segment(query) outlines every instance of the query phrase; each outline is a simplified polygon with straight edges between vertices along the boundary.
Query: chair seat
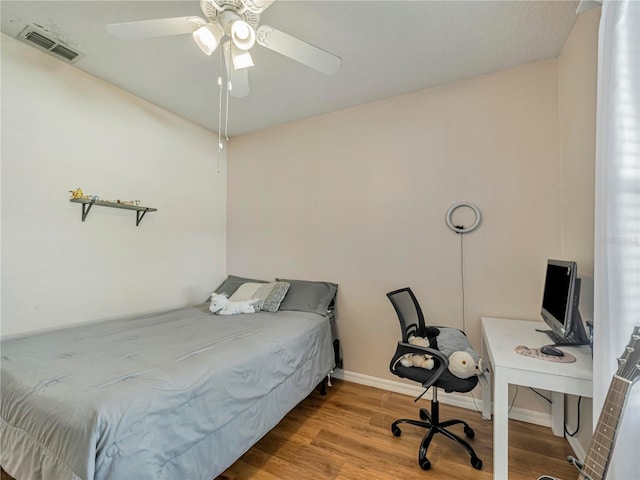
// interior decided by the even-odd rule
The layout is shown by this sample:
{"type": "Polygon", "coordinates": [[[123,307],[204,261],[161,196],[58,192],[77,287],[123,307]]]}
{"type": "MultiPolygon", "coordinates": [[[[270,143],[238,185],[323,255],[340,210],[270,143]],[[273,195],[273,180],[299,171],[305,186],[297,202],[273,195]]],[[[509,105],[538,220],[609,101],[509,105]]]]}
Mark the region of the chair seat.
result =
{"type": "MultiPolygon", "coordinates": [[[[447,370],[441,376],[433,386],[443,389],[446,393],[456,392],[465,393],[474,389],[478,383],[478,377],[474,376],[466,379],[462,379],[455,376],[447,370]]],[[[434,371],[418,367],[407,367],[403,366],[398,362],[395,367],[395,374],[401,377],[424,384],[432,377],[434,371]]]]}

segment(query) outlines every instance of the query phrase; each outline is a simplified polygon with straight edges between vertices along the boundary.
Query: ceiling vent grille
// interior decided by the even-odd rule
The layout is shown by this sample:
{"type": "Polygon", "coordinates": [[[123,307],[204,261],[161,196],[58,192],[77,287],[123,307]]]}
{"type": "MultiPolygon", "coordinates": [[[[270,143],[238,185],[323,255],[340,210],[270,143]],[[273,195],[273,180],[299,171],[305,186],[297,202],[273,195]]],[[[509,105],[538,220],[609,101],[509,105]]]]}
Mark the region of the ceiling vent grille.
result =
{"type": "Polygon", "coordinates": [[[30,25],[23,29],[20,33],[17,38],[22,41],[69,63],[74,63],[84,56],[82,53],[66,45],[61,41],[53,38],[51,34],[40,28],[34,25],[30,25]]]}

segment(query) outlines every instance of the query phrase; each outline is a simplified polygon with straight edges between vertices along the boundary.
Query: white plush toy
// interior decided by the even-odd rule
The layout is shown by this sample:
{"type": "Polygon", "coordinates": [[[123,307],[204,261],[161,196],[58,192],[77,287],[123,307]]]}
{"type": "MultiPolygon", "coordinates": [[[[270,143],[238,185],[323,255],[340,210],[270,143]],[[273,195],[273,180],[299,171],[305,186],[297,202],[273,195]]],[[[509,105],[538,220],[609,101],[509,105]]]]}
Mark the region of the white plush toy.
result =
{"type": "Polygon", "coordinates": [[[255,299],[244,301],[230,301],[225,294],[217,294],[214,292],[211,296],[211,300],[209,310],[213,313],[220,315],[231,315],[243,313],[254,313],[260,310],[256,303],[259,300],[255,299]]]}
{"type": "MultiPolygon", "coordinates": [[[[431,370],[434,366],[434,361],[432,356],[428,354],[404,354],[399,360],[401,364],[406,367],[418,367],[431,370]]],[[[412,336],[408,340],[410,344],[426,347],[429,347],[429,342],[425,338],[412,336]]]]}
{"type": "Polygon", "coordinates": [[[482,359],[475,361],[471,354],[466,351],[454,351],[449,357],[449,371],[458,378],[468,378],[475,375],[479,376],[483,374],[482,359]]]}
{"type": "MultiPolygon", "coordinates": [[[[468,378],[475,375],[481,377],[484,375],[485,371],[482,360],[472,348],[463,333],[456,329],[448,328],[437,328],[431,327],[429,332],[431,338],[416,337],[414,336],[408,339],[409,343],[416,345],[435,348],[439,350],[444,354],[448,356],[449,362],[448,370],[458,378],[468,378]]],[[[428,355],[406,354],[399,360],[403,366],[415,366],[429,369],[433,369],[434,363],[432,358],[428,355]],[[422,357],[429,357],[431,362],[426,362],[422,357]]]]}

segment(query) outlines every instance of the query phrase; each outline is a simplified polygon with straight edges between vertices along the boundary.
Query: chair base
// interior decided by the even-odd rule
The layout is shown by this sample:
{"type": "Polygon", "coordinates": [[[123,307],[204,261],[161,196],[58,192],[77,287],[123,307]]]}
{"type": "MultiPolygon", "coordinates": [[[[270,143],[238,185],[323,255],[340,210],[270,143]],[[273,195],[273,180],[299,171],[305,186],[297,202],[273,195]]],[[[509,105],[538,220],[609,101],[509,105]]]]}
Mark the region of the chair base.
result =
{"type": "Polygon", "coordinates": [[[471,457],[470,462],[473,468],[480,470],[482,467],[482,461],[476,454],[474,450],[469,443],[459,436],[449,431],[447,427],[459,424],[463,425],[465,436],[470,439],[474,438],[475,433],[471,427],[463,420],[455,419],[440,422],[439,417],[439,402],[435,398],[431,403],[431,412],[423,408],[420,409],[420,416],[421,420],[405,419],[399,419],[392,423],[391,430],[394,436],[398,437],[402,434],[398,425],[404,423],[425,428],[428,430],[421,442],[419,450],[418,463],[423,470],[430,470],[431,464],[427,457],[427,450],[434,436],[439,433],[456,442],[465,448],[471,457]]]}

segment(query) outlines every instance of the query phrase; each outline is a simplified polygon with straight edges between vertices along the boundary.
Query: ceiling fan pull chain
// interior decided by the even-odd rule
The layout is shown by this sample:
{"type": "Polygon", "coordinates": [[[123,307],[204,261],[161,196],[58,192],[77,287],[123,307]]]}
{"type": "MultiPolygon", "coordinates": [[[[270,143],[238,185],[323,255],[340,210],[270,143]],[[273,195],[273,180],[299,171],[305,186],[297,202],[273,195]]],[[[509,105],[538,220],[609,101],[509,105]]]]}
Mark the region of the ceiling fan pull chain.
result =
{"type": "Polygon", "coordinates": [[[222,117],[221,113],[222,95],[222,77],[218,75],[218,79],[217,81],[219,89],[219,98],[218,133],[218,175],[220,172],[220,153],[223,149],[223,145],[221,139],[221,127],[222,117]]]}
{"type": "MultiPolygon", "coordinates": [[[[220,73],[217,81],[219,89],[219,107],[218,112],[219,110],[218,134],[219,132],[218,152],[222,152],[223,146],[221,139],[222,123],[222,73],[220,73]]],[[[220,49],[219,58],[219,72],[222,72],[222,49],[220,49]]],[[[219,161],[220,155],[218,155],[218,165],[219,161]]],[[[218,174],[219,172],[219,165],[218,167],[218,174]]]]}
{"type": "Polygon", "coordinates": [[[223,145],[221,141],[222,119],[222,109],[221,111],[222,105],[222,77],[218,76],[219,96],[219,103],[218,128],[219,138],[218,149],[219,153],[223,148],[223,145]]]}

